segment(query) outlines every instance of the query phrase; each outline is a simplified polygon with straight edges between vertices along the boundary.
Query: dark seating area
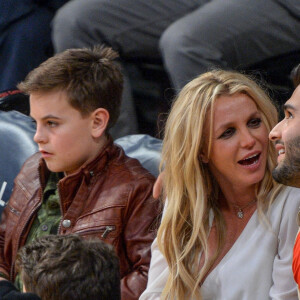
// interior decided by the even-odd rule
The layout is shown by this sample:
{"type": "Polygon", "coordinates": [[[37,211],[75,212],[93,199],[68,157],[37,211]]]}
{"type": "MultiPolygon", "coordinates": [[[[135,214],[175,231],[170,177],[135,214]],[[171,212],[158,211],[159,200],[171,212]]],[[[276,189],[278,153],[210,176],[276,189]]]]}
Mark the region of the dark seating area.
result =
{"type": "Polygon", "coordinates": [[[262,80],[265,82],[270,94],[271,98],[279,105],[284,104],[291,95],[294,87],[292,77],[292,71],[295,66],[299,64],[300,60],[300,50],[294,52],[268,59],[258,64],[246,68],[246,72],[255,76],[260,80],[262,80]]]}
{"type": "MultiPolygon", "coordinates": [[[[172,86],[167,74],[160,60],[141,58],[126,61],[126,67],[128,71],[132,86],[132,90],[136,107],[140,132],[148,134],[162,138],[163,125],[172,102],[173,98],[176,94],[176,90],[172,86]]],[[[273,101],[277,104],[279,110],[291,95],[293,91],[293,82],[291,76],[292,69],[300,62],[300,50],[285,55],[272,58],[251,66],[243,67],[237,67],[235,70],[243,72],[254,77],[264,85],[273,101]]]]}
{"type": "Polygon", "coordinates": [[[17,90],[10,90],[12,91],[8,91],[1,93],[0,94],[0,111],[8,111],[15,110],[22,113],[26,115],[30,115],[29,100],[29,96],[24,94],[17,90]]]}

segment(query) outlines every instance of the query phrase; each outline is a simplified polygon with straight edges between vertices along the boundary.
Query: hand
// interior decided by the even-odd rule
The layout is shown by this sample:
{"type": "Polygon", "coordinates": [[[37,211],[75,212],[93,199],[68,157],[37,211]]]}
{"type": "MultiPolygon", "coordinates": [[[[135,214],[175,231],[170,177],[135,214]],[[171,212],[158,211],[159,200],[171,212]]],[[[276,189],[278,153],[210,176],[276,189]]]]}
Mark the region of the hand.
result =
{"type": "Polygon", "coordinates": [[[0,277],[0,281],[4,281],[4,280],[8,281],[6,278],[2,277],[0,277]]]}
{"type": "Polygon", "coordinates": [[[156,199],[158,199],[160,196],[162,192],[163,185],[163,181],[164,173],[165,172],[160,173],[154,184],[153,189],[153,197],[156,199]]]}

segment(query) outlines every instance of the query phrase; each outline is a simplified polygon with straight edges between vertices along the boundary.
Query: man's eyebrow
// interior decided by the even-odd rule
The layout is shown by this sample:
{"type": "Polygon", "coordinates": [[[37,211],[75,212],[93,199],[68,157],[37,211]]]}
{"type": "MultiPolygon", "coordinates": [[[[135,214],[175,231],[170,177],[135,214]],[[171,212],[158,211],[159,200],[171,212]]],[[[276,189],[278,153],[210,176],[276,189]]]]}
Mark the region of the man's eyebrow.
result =
{"type": "Polygon", "coordinates": [[[295,111],[296,109],[293,105],[289,104],[284,104],[283,107],[284,110],[290,109],[295,111]]]}

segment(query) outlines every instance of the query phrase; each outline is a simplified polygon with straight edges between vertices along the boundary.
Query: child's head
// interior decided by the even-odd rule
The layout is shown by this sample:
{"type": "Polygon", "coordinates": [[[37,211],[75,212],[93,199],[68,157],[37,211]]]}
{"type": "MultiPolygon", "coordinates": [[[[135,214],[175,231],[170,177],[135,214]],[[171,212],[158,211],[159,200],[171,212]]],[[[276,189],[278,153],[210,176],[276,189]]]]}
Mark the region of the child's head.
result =
{"type": "Polygon", "coordinates": [[[99,240],[84,240],[76,235],[68,235],[64,236],[54,235],[49,235],[38,239],[20,249],[17,257],[16,266],[21,275],[26,292],[32,292],[36,294],[43,300],[114,300],[120,299],[120,286],[119,261],[112,246],[106,244],[99,240]]]}
{"type": "Polygon", "coordinates": [[[71,106],[76,109],[84,116],[88,115],[98,108],[103,108],[107,110],[109,114],[108,130],[114,125],[119,115],[123,85],[123,77],[119,65],[114,61],[119,55],[109,47],[96,46],[92,49],[69,49],[50,58],[29,73],[24,81],[19,84],[18,88],[23,92],[30,95],[35,93],[42,94],[47,94],[54,91],[64,91],[71,106]]]}
{"type": "Polygon", "coordinates": [[[114,60],[117,56],[113,49],[97,47],[92,50],[88,49],[70,49],[51,58],[29,73],[24,82],[17,85],[20,90],[30,95],[30,113],[37,126],[34,139],[50,171],[57,172],[63,172],[67,175],[74,173],[83,165],[93,160],[106,142],[106,132],[116,121],[118,117],[121,99],[123,79],[119,66],[114,60]]]}

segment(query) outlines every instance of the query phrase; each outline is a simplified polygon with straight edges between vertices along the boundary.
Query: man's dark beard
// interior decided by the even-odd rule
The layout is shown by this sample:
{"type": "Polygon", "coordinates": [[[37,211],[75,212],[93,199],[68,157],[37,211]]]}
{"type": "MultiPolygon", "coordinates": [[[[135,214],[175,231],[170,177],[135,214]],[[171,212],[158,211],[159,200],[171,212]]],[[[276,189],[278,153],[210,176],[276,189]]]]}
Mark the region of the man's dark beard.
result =
{"type": "Polygon", "coordinates": [[[276,181],[285,185],[300,187],[300,136],[296,138],[285,144],[285,156],[282,162],[274,169],[272,173],[273,177],[276,181]]]}

